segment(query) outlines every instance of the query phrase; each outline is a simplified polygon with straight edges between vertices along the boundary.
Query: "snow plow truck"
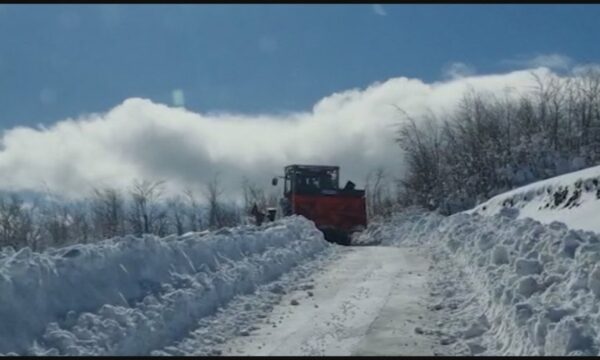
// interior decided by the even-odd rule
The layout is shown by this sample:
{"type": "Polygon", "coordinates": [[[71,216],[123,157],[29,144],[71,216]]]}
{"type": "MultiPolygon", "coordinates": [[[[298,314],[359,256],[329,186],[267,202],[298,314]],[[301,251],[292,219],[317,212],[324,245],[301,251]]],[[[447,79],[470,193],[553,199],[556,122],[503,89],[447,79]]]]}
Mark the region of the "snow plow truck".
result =
{"type": "Polygon", "coordinates": [[[364,230],[367,225],[365,191],[356,189],[354,182],[348,181],[343,188],[339,187],[339,166],[303,165],[290,165],[285,167],[283,176],[273,178],[272,183],[276,187],[279,178],[284,179],[283,194],[280,204],[282,215],[287,216],[294,214],[301,215],[314,222],[318,229],[322,231],[327,241],[344,245],[350,245],[352,233],[364,230]]]}

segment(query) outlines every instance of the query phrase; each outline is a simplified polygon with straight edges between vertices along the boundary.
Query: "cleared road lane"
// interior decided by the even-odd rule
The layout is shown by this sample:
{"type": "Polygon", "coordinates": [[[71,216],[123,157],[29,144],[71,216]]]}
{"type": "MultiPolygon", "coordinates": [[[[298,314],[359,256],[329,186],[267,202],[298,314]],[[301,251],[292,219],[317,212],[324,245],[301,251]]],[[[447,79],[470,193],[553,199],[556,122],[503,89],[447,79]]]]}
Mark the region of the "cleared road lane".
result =
{"type": "Polygon", "coordinates": [[[427,306],[426,272],[429,266],[428,259],[419,255],[416,249],[391,247],[351,247],[339,249],[343,254],[313,277],[313,286],[287,293],[260,327],[248,336],[236,337],[221,345],[222,355],[427,355],[434,355],[434,341],[420,333],[419,328],[429,328],[434,320],[427,306]]]}

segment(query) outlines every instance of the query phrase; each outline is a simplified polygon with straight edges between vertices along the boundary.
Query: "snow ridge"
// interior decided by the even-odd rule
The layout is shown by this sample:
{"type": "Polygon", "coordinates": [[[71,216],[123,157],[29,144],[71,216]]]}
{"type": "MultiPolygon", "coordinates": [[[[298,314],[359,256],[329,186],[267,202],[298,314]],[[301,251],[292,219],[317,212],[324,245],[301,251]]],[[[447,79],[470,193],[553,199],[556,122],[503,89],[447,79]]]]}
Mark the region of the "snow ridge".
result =
{"type": "Polygon", "coordinates": [[[600,232],[600,223],[595,218],[600,210],[600,165],[575,172],[533,183],[496,196],[472,209],[464,213],[477,213],[483,215],[495,215],[506,208],[514,208],[519,209],[519,218],[529,217],[548,224],[554,221],[560,221],[572,228],[600,232]]]}
{"type": "MultiPolygon", "coordinates": [[[[430,290],[442,301],[433,310],[460,313],[464,316],[448,316],[438,332],[447,337],[446,342],[456,353],[490,355],[598,355],[600,347],[600,315],[598,301],[600,294],[600,235],[593,232],[569,229],[565,224],[556,222],[546,225],[529,218],[517,219],[519,211],[513,208],[500,211],[498,215],[486,217],[461,213],[446,218],[436,214],[419,213],[399,214],[388,223],[375,226],[370,231],[382,245],[420,246],[429,249],[438,268],[455,270],[457,278],[430,290]],[[463,283],[470,284],[470,289],[461,289],[463,283]],[[464,317],[468,306],[471,319],[464,317]]],[[[437,278],[445,274],[438,271],[437,278]]]]}
{"type": "Polygon", "coordinates": [[[0,352],[7,353],[42,355],[143,355],[185,336],[196,324],[200,318],[210,315],[237,295],[250,293],[258,286],[274,280],[295,266],[313,257],[330,246],[311,222],[302,217],[295,216],[257,227],[251,226],[223,229],[210,233],[189,233],[179,237],[158,238],[154,236],[114,238],[94,244],[81,244],[35,254],[26,247],[18,252],[7,249],[0,253],[0,327],[0,352]]]}

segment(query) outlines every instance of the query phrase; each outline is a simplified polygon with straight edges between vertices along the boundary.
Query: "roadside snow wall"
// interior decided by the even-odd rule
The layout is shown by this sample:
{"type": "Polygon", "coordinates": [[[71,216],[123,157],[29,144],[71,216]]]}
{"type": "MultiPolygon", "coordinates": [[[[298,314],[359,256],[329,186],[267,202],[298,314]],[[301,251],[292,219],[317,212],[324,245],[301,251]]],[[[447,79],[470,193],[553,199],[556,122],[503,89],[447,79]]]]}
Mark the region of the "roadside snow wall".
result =
{"type": "MultiPolygon", "coordinates": [[[[457,314],[465,314],[468,303],[478,302],[480,313],[471,315],[478,320],[470,324],[463,322],[464,328],[452,335],[470,344],[471,354],[490,355],[598,355],[600,346],[600,318],[599,308],[600,286],[600,234],[568,229],[564,224],[556,222],[546,225],[528,218],[517,220],[518,209],[504,209],[499,215],[489,216],[458,214],[448,217],[424,213],[411,213],[397,216],[386,223],[375,224],[361,237],[382,245],[419,246],[429,250],[434,260],[433,268],[443,262],[455,264],[437,267],[448,271],[457,268],[455,280],[446,276],[447,281],[468,283],[473,293],[457,298],[455,293],[459,286],[431,290],[437,293],[445,293],[450,296],[433,309],[446,309],[446,305],[453,305],[457,314]]],[[[458,321],[453,314],[447,321],[458,321]]]]}
{"type": "Polygon", "coordinates": [[[48,355],[141,355],[183,336],[203,317],[214,313],[236,295],[252,292],[257,286],[274,280],[293,267],[330,247],[313,223],[302,217],[291,217],[258,227],[252,226],[224,229],[209,233],[190,233],[185,235],[160,238],[153,236],[116,238],[93,244],[81,244],[34,254],[27,248],[15,252],[8,248],[0,252],[0,353],[48,355]]]}

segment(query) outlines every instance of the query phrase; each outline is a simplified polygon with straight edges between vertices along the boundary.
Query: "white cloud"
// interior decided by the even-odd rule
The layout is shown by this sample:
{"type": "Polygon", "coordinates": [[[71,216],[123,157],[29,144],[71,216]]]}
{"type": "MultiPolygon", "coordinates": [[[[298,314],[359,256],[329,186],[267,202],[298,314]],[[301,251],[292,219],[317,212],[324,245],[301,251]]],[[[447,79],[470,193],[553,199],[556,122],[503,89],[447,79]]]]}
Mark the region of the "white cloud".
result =
{"type": "Polygon", "coordinates": [[[530,60],[528,64],[531,67],[538,67],[543,66],[552,69],[564,70],[570,68],[572,63],[572,59],[567,56],[558,54],[548,54],[544,55],[539,55],[530,60]]]}
{"type": "Polygon", "coordinates": [[[565,55],[553,53],[554,54],[539,54],[532,56],[524,57],[526,56],[521,56],[514,59],[506,60],[502,62],[513,66],[535,68],[540,67],[544,67],[555,70],[566,70],[570,69],[573,65],[573,60],[569,57],[565,55]]]}
{"type": "Polygon", "coordinates": [[[172,97],[173,105],[177,107],[184,107],[185,105],[185,100],[184,91],[181,89],[174,89],[172,92],[172,97]]]}
{"type": "Polygon", "coordinates": [[[372,8],[374,12],[374,13],[380,16],[386,16],[387,14],[387,13],[382,5],[378,4],[374,4],[373,3],[372,8]]]}
{"type": "Polygon", "coordinates": [[[571,72],[575,75],[579,75],[587,73],[591,71],[598,72],[600,72],[600,64],[592,63],[588,63],[590,64],[583,64],[574,66],[571,70],[571,72]]]}
{"type": "Polygon", "coordinates": [[[466,77],[474,75],[476,72],[474,67],[461,62],[455,62],[446,66],[443,70],[443,74],[444,78],[449,79],[457,79],[466,77]]]}
{"type": "MultiPolygon", "coordinates": [[[[15,190],[36,190],[44,184],[51,190],[75,197],[87,195],[92,186],[107,185],[127,188],[135,178],[166,179],[174,190],[185,186],[199,187],[219,171],[226,188],[237,191],[243,176],[270,187],[270,178],[283,172],[283,166],[294,163],[335,164],[341,166],[342,183],[349,179],[362,186],[368,171],[382,165],[398,176],[403,171],[402,154],[394,139],[394,132],[399,116],[394,104],[417,116],[428,108],[438,112],[451,109],[467,87],[491,91],[501,91],[509,86],[525,90],[532,80],[530,71],[518,71],[506,74],[473,76],[429,84],[417,79],[401,77],[374,84],[365,89],[354,89],[333,94],[320,100],[311,111],[284,115],[203,114],[172,107],[137,98],[128,99],[104,114],[96,114],[60,121],[50,127],[37,129],[21,127],[6,130],[0,138],[0,189],[15,190]]],[[[537,69],[543,73],[549,70],[537,69]]]]}

